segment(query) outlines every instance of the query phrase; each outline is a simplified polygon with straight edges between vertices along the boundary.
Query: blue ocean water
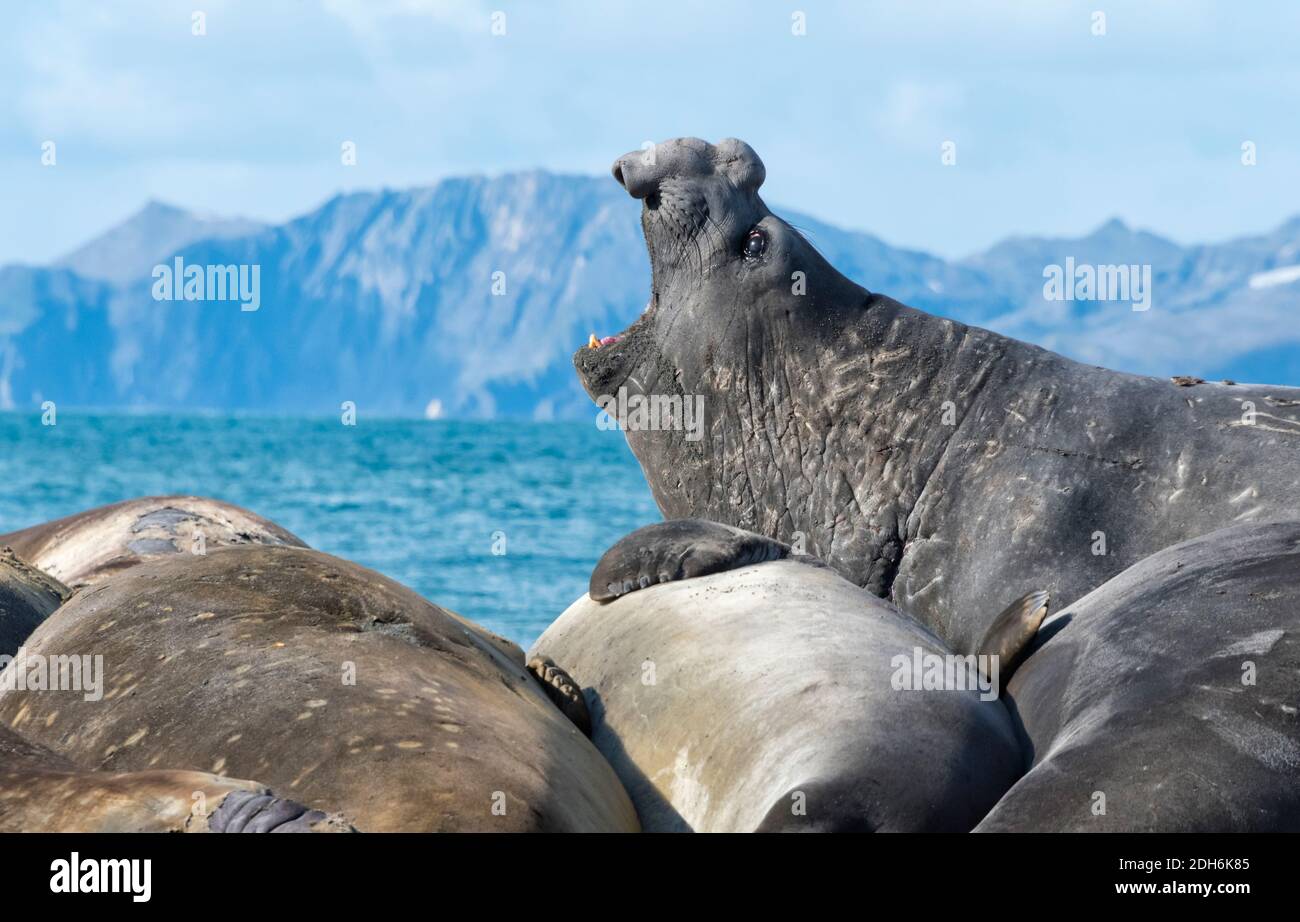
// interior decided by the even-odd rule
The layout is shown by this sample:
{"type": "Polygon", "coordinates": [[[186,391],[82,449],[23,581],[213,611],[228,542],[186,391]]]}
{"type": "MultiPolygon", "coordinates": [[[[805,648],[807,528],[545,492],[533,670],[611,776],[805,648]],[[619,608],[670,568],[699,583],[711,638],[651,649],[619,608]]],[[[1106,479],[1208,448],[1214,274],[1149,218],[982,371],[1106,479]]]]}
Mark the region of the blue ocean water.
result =
{"type": "Polygon", "coordinates": [[[364,419],[345,427],[339,420],[260,417],[92,414],[60,409],[54,426],[42,426],[38,413],[0,413],[0,533],[126,498],[160,493],[195,493],[232,502],[278,522],[315,548],[361,563],[527,647],[586,587],[591,570],[602,551],[629,531],[660,518],[638,466],[619,431],[601,431],[592,423],[474,422],[364,419]]]}

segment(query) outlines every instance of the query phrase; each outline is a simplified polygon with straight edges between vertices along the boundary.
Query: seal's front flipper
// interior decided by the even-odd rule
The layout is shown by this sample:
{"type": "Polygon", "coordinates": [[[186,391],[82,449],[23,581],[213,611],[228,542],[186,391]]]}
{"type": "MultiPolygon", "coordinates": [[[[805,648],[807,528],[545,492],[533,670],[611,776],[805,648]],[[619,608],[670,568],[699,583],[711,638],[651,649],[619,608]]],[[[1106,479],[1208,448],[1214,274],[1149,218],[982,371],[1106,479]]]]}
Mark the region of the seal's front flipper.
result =
{"type": "Polygon", "coordinates": [[[318,831],[342,831],[340,825],[351,831],[347,825],[321,811],[312,809],[294,801],[277,797],[269,792],[233,791],[224,798],[208,820],[209,831],[216,833],[308,833],[318,831]]]}
{"type": "Polygon", "coordinates": [[[977,646],[976,653],[980,656],[996,656],[1001,685],[1005,685],[1046,616],[1049,602],[1049,595],[1042,590],[1030,593],[1015,601],[994,619],[977,646]]]}
{"type": "Polygon", "coordinates": [[[527,669],[540,683],[547,696],[578,728],[585,735],[590,737],[592,732],[590,713],[579,684],[564,670],[558,666],[548,657],[532,657],[527,664],[527,669]]]}
{"type": "Polygon", "coordinates": [[[592,574],[589,590],[590,597],[597,602],[606,602],[628,593],[654,584],[713,574],[757,563],[785,558],[791,555],[790,546],[758,534],[701,519],[680,519],[655,524],[636,530],[613,545],[601,558],[592,574]]]}

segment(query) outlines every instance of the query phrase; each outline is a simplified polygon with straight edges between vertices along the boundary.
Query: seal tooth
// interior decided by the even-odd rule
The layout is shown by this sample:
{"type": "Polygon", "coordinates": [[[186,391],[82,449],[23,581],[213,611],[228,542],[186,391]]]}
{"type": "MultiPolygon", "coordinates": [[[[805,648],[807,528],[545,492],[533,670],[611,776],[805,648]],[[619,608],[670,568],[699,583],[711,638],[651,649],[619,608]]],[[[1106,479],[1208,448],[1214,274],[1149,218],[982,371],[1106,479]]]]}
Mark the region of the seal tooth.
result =
{"type": "Polygon", "coordinates": [[[594,332],[589,334],[589,340],[587,344],[588,348],[599,348],[600,342],[594,332]]]}

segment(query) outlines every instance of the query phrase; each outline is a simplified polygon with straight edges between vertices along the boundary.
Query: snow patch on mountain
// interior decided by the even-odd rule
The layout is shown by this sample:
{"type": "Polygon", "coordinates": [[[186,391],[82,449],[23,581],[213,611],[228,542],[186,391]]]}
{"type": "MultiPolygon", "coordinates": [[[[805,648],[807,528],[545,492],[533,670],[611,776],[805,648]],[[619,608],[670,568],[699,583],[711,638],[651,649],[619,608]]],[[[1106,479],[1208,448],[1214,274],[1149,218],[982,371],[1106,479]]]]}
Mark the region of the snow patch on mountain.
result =
{"type": "Polygon", "coordinates": [[[1290,284],[1300,279],[1300,265],[1293,265],[1255,274],[1249,277],[1249,288],[1258,289],[1290,284]]]}

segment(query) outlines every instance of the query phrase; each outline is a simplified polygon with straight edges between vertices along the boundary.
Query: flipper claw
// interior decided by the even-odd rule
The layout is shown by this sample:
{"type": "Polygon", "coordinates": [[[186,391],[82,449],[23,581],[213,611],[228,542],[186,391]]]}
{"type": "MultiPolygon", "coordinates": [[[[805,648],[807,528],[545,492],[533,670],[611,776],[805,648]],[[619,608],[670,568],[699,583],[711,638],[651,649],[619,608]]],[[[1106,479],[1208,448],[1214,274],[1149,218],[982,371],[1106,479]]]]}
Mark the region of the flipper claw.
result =
{"type": "Polygon", "coordinates": [[[1004,686],[1019,663],[1046,616],[1049,605],[1049,594],[1044,591],[1036,591],[1027,594],[1013,602],[994,619],[977,646],[976,653],[981,656],[998,656],[998,669],[1000,684],[1004,686]]]}

